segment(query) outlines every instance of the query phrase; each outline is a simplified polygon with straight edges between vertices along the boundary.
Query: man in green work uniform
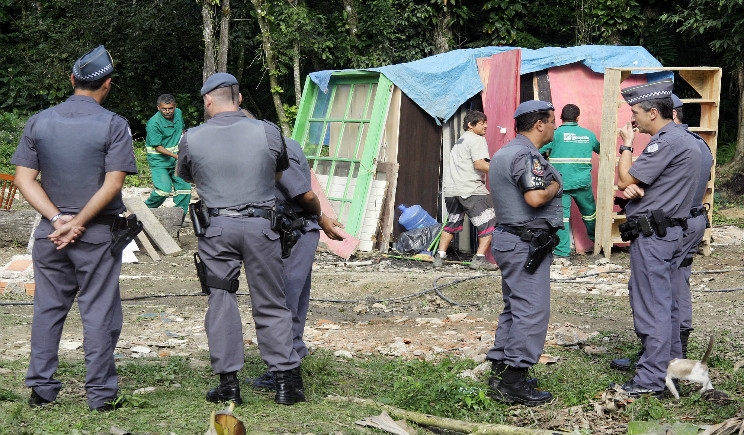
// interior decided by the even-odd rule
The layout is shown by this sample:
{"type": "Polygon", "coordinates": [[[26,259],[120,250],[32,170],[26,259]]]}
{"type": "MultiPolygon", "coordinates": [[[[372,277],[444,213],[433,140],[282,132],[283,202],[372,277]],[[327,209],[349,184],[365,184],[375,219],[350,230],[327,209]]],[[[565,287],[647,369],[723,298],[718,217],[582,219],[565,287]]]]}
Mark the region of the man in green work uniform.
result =
{"type": "Polygon", "coordinates": [[[151,174],[154,188],[145,204],[150,208],[157,208],[175,191],[174,203],[178,207],[182,208],[185,215],[188,211],[188,207],[191,197],[191,184],[178,177],[175,173],[175,169],[178,156],[179,142],[184,129],[184,123],[181,110],[176,107],[175,98],[169,94],[163,94],[158,98],[157,103],[158,112],[150,118],[146,126],[147,135],[146,142],[147,157],[151,170],[151,174]]]}
{"type": "Polygon", "coordinates": [[[557,234],[561,240],[554,250],[555,257],[568,257],[571,249],[569,220],[570,222],[571,198],[575,201],[582,216],[589,238],[594,241],[596,218],[596,203],[593,195],[591,174],[592,166],[591,160],[592,152],[599,153],[600,144],[593,132],[578,125],[580,111],[579,107],[573,104],[568,104],[563,107],[561,115],[562,125],[555,130],[553,141],[540,149],[541,153],[549,156],[549,160],[561,174],[564,184],[564,193],[562,199],[564,228],[558,230],[557,234]]]}

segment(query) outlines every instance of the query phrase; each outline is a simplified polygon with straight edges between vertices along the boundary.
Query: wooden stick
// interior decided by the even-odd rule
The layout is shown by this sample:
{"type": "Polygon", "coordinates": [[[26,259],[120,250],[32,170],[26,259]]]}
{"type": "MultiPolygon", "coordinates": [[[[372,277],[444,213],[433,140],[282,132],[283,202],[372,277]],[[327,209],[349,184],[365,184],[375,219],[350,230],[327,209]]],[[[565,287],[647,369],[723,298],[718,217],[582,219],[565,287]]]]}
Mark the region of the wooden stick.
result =
{"type": "Polygon", "coordinates": [[[568,435],[567,433],[547,430],[527,428],[496,424],[484,423],[474,423],[410,411],[405,410],[380,403],[372,400],[353,397],[337,396],[327,396],[326,400],[337,402],[346,402],[371,406],[385,411],[395,418],[404,419],[411,421],[422,426],[436,427],[458,432],[475,435],[568,435]]]}

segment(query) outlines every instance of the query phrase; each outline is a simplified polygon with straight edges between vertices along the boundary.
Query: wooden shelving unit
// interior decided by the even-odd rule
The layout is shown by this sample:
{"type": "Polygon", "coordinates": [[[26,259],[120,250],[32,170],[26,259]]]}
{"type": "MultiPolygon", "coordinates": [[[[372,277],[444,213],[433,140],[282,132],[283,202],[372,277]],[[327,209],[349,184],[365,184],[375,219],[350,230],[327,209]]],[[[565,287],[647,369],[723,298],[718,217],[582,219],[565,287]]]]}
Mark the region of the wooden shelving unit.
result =
{"type": "MultiPolygon", "coordinates": [[[[712,67],[664,67],[662,68],[606,68],[604,78],[601,142],[597,183],[597,221],[596,225],[594,255],[603,252],[608,259],[611,255],[611,249],[614,244],[623,243],[620,237],[618,226],[625,221],[625,216],[615,212],[613,203],[617,188],[616,179],[618,149],[620,145],[617,132],[619,126],[618,113],[621,106],[626,104],[620,95],[621,83],[631,75],[631,71],[668,71],[683,79],[693,89],[699,94],[699,98],[681,98],[685,105],[684,112],[689,113],[688,106],[700,105],[700,124],[696,126],[691,125],[690,130],[695,132],[705,139],[711,149],[714,163],[703,203],[710,205],[709,220],[712,219],[713,197],[718,130],[721,81],[722,68],[712,67]]],[[[710,242],[711,230],[707,228],[701,245],[704,255],[710,255],[710,242]]],[[[636,146],[646,146],[640,143],[636,146]]]]}

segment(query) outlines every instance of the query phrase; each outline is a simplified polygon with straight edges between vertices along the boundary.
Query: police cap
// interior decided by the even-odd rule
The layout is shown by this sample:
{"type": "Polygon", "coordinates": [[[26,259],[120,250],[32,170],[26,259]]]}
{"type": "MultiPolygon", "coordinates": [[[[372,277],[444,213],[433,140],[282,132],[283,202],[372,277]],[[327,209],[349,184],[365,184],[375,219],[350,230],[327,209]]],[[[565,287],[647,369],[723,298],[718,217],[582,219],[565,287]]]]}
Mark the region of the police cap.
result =
{"type": "Polygon", "coordinates": [[[235,85],[239,85],[237,79],[232,75],[228,73],[222,72],[218,72],[209,77],[204,83],[200,91],[201,95],[203,96],[207,94],[216,89],[235,85]]]}
{"type": "Polygon", "coordinates": [[[668,98],[672,96],[673,81],[668,79],[625,88],[620,91],[627,104],[632,106],[641,102],[654,99],[668,98]]]}
{"type": "Polygon", "coordinates": [[[673,103],[673,108],[676,109],[683,107],[683,103],[680,99],[679,97],[674,94],[671,95],[671,96],[673,103]]]}
{"type": "Polygon", "coordinates": [[[82,56],[74,63],[72,71],[75,78],[80,81],[89,82],[98,80],[109,75],[113,72],[114,68],[112,58],[102,44],[82,56]]]}
{"type": "Polygon", "coordinates": [[[529,113],[540,111],[544,111],[555,110],[552,103],[538,100],[527,100],[529,101],[522,102],[517,108],[514,114],[513,118],[517,119],[516,118],[522,115],[529,113]]]}

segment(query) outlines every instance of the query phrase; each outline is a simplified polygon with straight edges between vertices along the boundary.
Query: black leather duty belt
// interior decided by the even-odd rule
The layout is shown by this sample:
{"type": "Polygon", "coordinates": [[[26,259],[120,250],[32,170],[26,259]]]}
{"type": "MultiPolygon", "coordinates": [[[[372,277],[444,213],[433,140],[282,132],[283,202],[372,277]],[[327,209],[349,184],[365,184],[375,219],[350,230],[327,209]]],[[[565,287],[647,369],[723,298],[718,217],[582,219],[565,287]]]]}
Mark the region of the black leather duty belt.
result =
{"type": "MultiPolygon", "coordinates": [[[[497,225],[496,229],[505,232],[512,234],[518,237],[524,241],[530,241],[534,235],[533,230],[529,229],[525,227],[517,227],[502,225],[497,225]]],[[[534,230],[535,231],[539,230],[534,230]]]]}
{"type": "Polygon", "coordinates": [[[674,218],[664,217],[664,221],[663,222],[666,227],[673,227],[677,226],[686,227],[686,222],[687,218],[674,218]]]}
{"type": "Polygon", "coordinates": [[[214,217],[219,216],[233,216],[256,217],[263,218],[271,220],[272,215],[272,211],[264,209],[251,207],[249,207],[242,209],[238,210],[223,208],[209,208],[208,211],[209,215],[214,217]]]}
{"type": "Polygon", "coordinates": [[[111,226],[116,220],[120,218],[118,215],[110,214],[105,215],[98,215],[89,221],[89,224],[98,224],[111,226]]]}
{"type": "Polygon", "coordinates": [[[706,215],[708,214],[707,210],[704,205],[699,207],[693,208],[690,211],[690,215],[692,218],[697,217],[702,215],[706,215]]]}

